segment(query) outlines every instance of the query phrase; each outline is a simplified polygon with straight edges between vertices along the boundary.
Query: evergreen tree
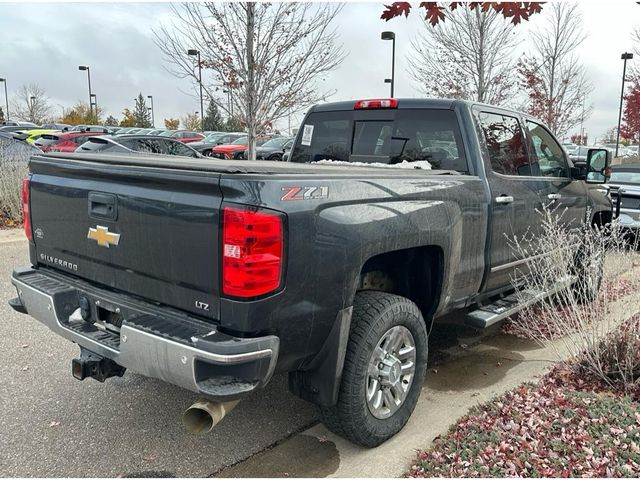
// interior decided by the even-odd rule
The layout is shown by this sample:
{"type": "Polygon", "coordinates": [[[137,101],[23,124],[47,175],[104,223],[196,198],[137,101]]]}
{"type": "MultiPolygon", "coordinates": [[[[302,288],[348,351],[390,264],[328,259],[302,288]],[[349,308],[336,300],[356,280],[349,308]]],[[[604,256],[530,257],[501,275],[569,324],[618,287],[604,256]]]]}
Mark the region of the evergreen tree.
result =
{"type": "Polygon", "coordinates": [[[0,105],[0,122],[3,122],[5,119],[5,115],[2,107],[0,105]]]}
{"type": "Polygon", "coordinates": [[[107,126],[118,126],[119,124],[118,120],[114,117],[111,115],[109,115],[105,121],[104,125],[107,126]]]}
{"type": "Polygon", "coordinates": [[[217,106],[212,100],[209,104],[205,114],[204,120],[203,131],[222,131],[224,128],[224,122],[217,106]]]}
{"type": "Polygon", "coordinates": [[[135,127],[142,128],[148,128],[152,126],[150,113],[146,104],[145,99],[140,92],[136,100],[135,107],[133,113],[135,120],[135,127]]]}

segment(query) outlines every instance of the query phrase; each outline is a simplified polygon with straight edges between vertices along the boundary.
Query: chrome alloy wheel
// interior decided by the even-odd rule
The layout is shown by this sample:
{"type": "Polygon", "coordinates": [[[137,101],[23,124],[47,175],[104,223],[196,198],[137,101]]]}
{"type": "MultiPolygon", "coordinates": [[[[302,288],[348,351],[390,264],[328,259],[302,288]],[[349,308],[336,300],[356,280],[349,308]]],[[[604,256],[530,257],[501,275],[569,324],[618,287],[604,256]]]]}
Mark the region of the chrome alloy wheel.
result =
{"type": "Polygon", "coordinates": [[[385,419],[391,417],[404,403],[412,384],[415,370],[416,350],[414,338],[410,331],[405,326],[394,326],[383,335],[373,352],[369,361],[366,388],[366,398],[368,407],[372,415],[379,419],[385,419]]]}

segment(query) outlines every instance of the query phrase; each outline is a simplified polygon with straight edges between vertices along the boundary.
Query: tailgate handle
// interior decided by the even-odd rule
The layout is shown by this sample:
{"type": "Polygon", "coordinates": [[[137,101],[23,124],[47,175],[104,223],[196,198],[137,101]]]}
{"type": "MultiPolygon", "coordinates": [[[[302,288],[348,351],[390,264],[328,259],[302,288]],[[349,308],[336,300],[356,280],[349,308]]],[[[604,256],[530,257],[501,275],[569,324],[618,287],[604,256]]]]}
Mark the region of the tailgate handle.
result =
{"type": "Polygon", "coordinates": [[[115,221],[117,218],[117,197],[112,194],[99,193],[95,192],[90,192],[88,197],[89,203],[88,208],[90,217],[95,217],[95,218],[111,220],[115,221]]]}

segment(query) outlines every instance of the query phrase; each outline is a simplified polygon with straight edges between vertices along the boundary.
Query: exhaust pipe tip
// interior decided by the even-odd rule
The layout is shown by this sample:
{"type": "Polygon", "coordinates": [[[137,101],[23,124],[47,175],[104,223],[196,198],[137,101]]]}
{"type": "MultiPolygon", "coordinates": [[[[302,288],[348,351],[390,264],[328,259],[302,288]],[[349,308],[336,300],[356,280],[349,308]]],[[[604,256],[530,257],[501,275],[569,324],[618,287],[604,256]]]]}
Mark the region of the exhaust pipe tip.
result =
{"type": "Polygon", "coordinates": [[[188,432],[196,434],[204,434],[210,432],[240,401],[222,402],[215,402],[203,399],[197,401],[184,412],[182,420],[188,432]]]}

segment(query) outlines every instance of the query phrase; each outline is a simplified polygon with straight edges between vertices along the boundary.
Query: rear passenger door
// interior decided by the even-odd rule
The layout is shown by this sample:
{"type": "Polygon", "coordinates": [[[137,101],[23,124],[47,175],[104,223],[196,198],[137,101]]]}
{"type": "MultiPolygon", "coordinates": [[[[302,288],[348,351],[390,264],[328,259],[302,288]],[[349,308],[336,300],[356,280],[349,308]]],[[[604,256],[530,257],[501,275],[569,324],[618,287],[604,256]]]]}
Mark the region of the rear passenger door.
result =
{"type": "Polygon", "coordinates": [[[481,144],[483,148],[486,174],[491,194],[488,246],[489,272],[485,284],[485,291],[499,290],[510,285],[512,277],[527,259],[519,258],[515,253],[512,242],[514,238],[521,240],[530,234],[539,231],[542,223],[542,218],[535,210],[541,206],[541,200],[538,191],[540,187],[539,181],[533,174],[527,147],[527,138],[521,118],[515,114],[482,108],[475,113],[481,144]]]}

